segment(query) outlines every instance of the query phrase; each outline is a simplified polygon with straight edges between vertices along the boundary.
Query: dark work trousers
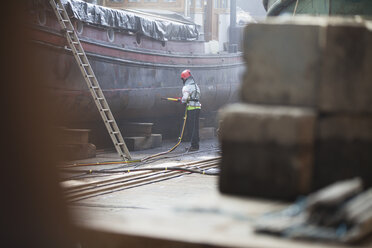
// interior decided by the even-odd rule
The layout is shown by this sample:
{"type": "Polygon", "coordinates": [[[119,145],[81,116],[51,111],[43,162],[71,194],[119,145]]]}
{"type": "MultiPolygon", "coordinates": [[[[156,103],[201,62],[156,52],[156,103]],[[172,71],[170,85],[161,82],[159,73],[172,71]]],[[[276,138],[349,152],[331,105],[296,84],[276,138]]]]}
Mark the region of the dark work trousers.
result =
{"type": "Polygon", "coordinates": [[[187,115],[187,121],[186,125],[187,131],[189,135],[191,138],[191,147],[199,149],[199,121],[200,109],[196,109],[192,110],[188,110],[187,115]]]}

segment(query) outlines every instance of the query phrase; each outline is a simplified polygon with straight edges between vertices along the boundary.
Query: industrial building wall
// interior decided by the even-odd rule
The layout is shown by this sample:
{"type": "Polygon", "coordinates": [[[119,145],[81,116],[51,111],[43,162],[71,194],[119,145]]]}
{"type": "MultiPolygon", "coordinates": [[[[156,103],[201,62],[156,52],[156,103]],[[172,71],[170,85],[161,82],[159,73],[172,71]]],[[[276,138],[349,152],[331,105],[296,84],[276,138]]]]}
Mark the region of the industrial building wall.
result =
{"type": "Polygon", "coordinates": [[[220,14],[219,17],[219,30],[218,34],[219,48],[220,51],[224,50],[224,43],[228,42],[229,40],[229,34],[230,18],[230,14],[228,13],[224,14],[220,14]]]}
{"type": "Polygon", "coordinates": [[[142,0],[138,1],[132,0],[105,0],[103,4],[105,6],[113,8],[123,8],[144,9],[159,9],[173,11],[179,13],[184,13],[185,11],[185,0],[173,0],[175,1],[169,0],[142,0]]]}
{"type": "Polygon", "coordinates": [[[266,10],[265,10],[263,5],[262,0],[237,0],[237,6],[244,10],[245,11],[249,12],[252,17],[258,20],[264,19],[266,15],[266,10]]]}

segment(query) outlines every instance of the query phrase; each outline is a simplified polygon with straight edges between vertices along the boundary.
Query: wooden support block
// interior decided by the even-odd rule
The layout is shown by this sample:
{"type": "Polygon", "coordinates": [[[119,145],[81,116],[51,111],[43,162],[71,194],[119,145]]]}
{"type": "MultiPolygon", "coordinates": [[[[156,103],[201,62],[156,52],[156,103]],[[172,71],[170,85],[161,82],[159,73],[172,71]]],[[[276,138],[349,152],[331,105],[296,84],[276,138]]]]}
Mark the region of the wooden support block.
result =
{"type": "Polygon", "coordinates": [[[372,30],[367,28],[364,24],[356,23],[357,22],[344,24],[336,22],[337,23],[329,23],[325,35],[326,42],[324,43],[321,82],[319,85],[319,109],[323,112],[338,112],[361,113],[372,113],[372,72],[371,68],[372,60],[372,30]]]}
{"type": "Polygon", "coordinates": [[[315,155],[314,178],[313,189],[319,189],[329,184],[337,181],[357,177],[361,177],[366,187],[372,187],[372,176],[371,172],[372,158],[372,115],[364,115],[360,116],[352,115],[332,115],[319,117],[317,126],[315,155]]]}
{"type": "Polygon", "coordinates": [[[148,149],[158,147],[162,145],[162,135],[160,134],[151,134],[151,136],[147,137],[125,137],[124,139],[127,146],[130,151],[135,151],[148,149]]]}
{"type": "Polygon", "coordinates": [[[89,140],[89,137],[90,129],[73,129],[61,128],[63,129],[58,129],[59,140],[58,142],[62,144],[88,144],[89,140]]]}
{"type": "Polygon", "coordinates": [[[215,138],[215,128],[213,127],[202,127],[204,128],[200,128],[199,133],[200,140],[204,140],[211,139],[215,138]]]}
{"type": "Polygon", "coordinates": [[[150,137],[152,133],[152,131],[153,123],[125,123],[121,125],[120,124],[120,128],[122,133],[124,137],[139,137],[143,136],[150,137]]]}
{"type": "Polygon", "coordinates": [[[58,146],[58,152],[60,159],[65,161],[68,160],[75,160],[91,158],[96,157],[96,147],[95,145],[90,143],[85,143],[87,144],[63,144],[58,146]]]}
{"type": "Polygon", "coordinates": [[[199,118],[199,125],[200,129],[205,127],[206,125],[206,118],[199,118]]]}
{"type": "Polygon", "coordinates": [[[221,192],[234,194],[283,199],[292,199],[300,194],[309,193],[311,184],[311,174],[313,162],[314,129],[316,116],[314,112],[308,109],[281,107],[269,107],[245,104],[235,104],[227,107],[221,111],[220,116],[221,123],[220,130],[220,138],[222,145],[222,159],[219,185],[221,192]]]}
{"type": "Polygon", "coordinates": [[[372,60],[372,30],[363,22],[352,19],[327,19],[306,17],[290,20],[251,24],[246,27],[244,44],[245,50],[244,57],[247,63],[247,69],[243,80],[241,96],[244,102],[252,103],[313,107],[322,113],[346,112],[351,113],[372,113],[372,71],[370,67],[372,60]]]}
{"type": "Polygon", "coordinates": [[[252,24],[246,26],[244,40],[244,57],[247,64],[247,69],[243,81],[241,95],[243,101],[249,103],[254,103],[301,106],[314,107],[316,100],[316,94],[322,60],[320,43],[320,30],[319,21],[308,22],[308,24],[293,22],[272,22],[268,21],[264,23],[252,24]]]}

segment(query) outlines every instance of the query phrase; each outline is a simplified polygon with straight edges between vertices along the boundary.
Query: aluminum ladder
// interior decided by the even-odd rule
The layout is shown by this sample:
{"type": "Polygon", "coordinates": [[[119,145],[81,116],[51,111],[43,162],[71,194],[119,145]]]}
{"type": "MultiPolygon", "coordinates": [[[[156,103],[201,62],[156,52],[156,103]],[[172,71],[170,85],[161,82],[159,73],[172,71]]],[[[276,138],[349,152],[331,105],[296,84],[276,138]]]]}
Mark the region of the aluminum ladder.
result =
{"type": "Polygon", "coordinates": [[[68,43],[79,66],[79,67],[88,87],[96,105],[99,111],[115,147],[120,157],[124,160],[131,160],[131,157],[123,138],[108,104],[97,79],[90,64],[85,52],[77,35],[66,10],[61,0],[50,0],[53,9],[62,28],[65,32],[68,43]]]}

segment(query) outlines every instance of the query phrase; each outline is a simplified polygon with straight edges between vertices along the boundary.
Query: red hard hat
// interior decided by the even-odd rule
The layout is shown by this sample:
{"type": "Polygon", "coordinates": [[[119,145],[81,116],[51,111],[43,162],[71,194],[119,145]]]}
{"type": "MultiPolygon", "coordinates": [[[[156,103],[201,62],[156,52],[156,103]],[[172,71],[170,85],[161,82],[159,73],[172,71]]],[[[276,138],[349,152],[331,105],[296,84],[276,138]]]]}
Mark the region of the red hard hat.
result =
{"type": "Polygon", "coordinates": [[[191,76],[191,73],[189,69],[184,70],[181,74],[181,77],[184,81],[185,80],[191,76]]]}

